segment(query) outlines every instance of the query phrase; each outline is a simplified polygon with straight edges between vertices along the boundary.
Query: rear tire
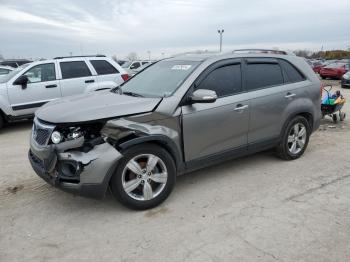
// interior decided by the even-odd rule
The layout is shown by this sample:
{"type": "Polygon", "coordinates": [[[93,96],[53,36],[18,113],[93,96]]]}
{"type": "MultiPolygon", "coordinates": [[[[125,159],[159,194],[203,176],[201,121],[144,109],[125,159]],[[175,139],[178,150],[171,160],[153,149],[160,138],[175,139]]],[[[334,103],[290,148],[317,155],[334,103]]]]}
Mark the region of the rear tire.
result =
{"type": "Polygon", "coordinates": [[[3,117],[0,111],[0,131],[3,127],[5,122],[3,117]]]}
{"type": "Polygon", "coordinates": [[[141,145],[137,145],[124,151],[123,153],[123,157],[118,164],[117,168],[110,182],[110,187],[113,194],[117,199],[120,202],[126,207],[137,210],[143,210],[152,208],[163,202],[170,194],[176,182],[176,165],[171,155],[162,147],[152,144],[143,144],[141,145]]]}
{"type": "Polygon", "coordinates": [[[303,155],[304,151],[306,150],[311,132],[309,122],[302,116],[296,116],[286,126],[279,144],[276,148],[276,152],[278,157],[285,160],[293,160],[298,158],[303,155]]]}
{"type": "Polygon", "coordinates": [[[320,75],[322,79],[326,79],[326,77],[322,75],[320,75]]]}

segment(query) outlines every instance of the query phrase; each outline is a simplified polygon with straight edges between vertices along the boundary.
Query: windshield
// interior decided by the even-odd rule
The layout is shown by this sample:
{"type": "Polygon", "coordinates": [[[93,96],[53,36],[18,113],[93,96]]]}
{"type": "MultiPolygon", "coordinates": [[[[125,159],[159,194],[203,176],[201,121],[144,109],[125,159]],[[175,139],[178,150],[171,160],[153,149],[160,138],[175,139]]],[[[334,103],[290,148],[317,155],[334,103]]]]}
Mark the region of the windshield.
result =
{"type": "Polygon", "coordinates": [[[200,62],[188,61],[161,61],[150,66],[146,69],[133,77],[122,85],[122,91],[135,93],[147,97],[164,97],[171,96],[184,81],[193,71],[200,62]]]}
{"type": "Polygon", "coordinates": [[[121,66],[123,68],[128,68],[130,66],[132,62],[126,61],[128,62],[124,62],[121,66]]]}
{"type": "Polygon", "coordinates": [[[21,65],[23,66],[18,67],[12,71],[7,74],[8,75],[3,75],[0,79],[0,83],[4,83],[8,81],[19,72],[25,68],[30,64],[28,63],[26,64],[21,65]]]}

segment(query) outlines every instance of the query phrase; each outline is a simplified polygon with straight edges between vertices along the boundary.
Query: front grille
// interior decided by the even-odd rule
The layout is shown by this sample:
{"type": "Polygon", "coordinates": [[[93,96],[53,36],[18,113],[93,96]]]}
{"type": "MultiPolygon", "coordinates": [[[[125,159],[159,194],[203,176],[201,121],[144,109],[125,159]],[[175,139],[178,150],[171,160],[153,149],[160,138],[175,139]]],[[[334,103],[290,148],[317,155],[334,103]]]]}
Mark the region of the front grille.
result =
{"type": "Polygon", "coordinates": [[[40,145],[45,145],[47,140],[48,140],[49,136],[49,131],[44,129],[36,129],[36,134],[35,141],[40,145]]]}
{"type": "Polygon", "coordinates": [[[44,124],[40,122],[36,119],[34,119],[33,130],[32,132],[33,138],[39,145],[47,145],[49,141],[51,134],[54,129],[54,126],[44,124]]]}

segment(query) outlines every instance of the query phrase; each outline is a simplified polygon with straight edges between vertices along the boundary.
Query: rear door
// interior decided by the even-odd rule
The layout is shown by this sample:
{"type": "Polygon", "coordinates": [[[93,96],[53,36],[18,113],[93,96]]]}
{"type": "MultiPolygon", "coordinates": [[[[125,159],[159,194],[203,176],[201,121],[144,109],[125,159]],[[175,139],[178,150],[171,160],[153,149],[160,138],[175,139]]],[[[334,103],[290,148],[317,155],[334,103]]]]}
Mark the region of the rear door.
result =
{"type": "Polygon", "coordinates": [[[73,61],[59,61],[60,73],[61,77],[60,83],[62,94],[62,96],[69,96],[83,93],[88,85],[96,82],[96,76],[92,72],[92,71],[84,60],[77,60],[73,61]]]}
{"type": "Polygon", "coordinates": [[[59,86],[59,82],[57,79],[57,72],[55,63],[45,63],[43,64],[35,65],[26,70],[22,75],[26,75],[29,80],[26,89],[19,85],[14,85],[13,83],[19,76],[11,80],[8,85],[8,94],[11,106],[15,113],[15,115],[20,115],[33,114],[37,108],[50,101],[61,97],[61,94],[59,86]]]}
{"type": "Polygon", "coordinates": [[[306,78],[291,64],[287,61],[282,59],[268,58],[246,58],[244,64],[245,68],[246,90],[251,98],[251,106],[248,139],[249,146],[268,144],[279,137],[282,126],[286,120],[284,113],[291,102],[302,95],[303,88],[307,85],[306,81],[300,85],[306,78]]]}
{"type": "Polygon", "coordinates": [[[182,106],[183,124],[183,133],[185,157],[186,161],[189,161],[217,155],[222,152],[234,149],[246,149],[249,118],[249,101],[246,100],[246,94],[242,93],[241,61],[233,59],[229,61],[220,62],[208,68],[197,80],[193,89],[189,91],[190,95],[193,90],[200,89],[207,89],[216,91],[218,98],[215,103],[202,103],[182,106]]]}
{"type": "Polygon", "coordinates": [[[89,62],[94,69],[97,75],[97,80],[98,82],[111,81],[115,82],[118,85],[124,82],[124,81],[121,76],[121,74],[117,68],[117,65],[113,65],[113,62],[108,61],[103,59],[90,59],[89,62]]]}

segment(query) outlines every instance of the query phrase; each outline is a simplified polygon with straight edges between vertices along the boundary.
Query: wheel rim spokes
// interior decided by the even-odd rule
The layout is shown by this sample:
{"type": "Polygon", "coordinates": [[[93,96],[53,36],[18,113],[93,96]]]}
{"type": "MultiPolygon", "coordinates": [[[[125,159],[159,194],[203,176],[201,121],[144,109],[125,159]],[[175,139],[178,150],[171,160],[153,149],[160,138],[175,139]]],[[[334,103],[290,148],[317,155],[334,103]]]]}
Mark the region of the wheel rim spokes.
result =
{"type": "Polygon", "coordinates": [[[125,192],[131,197],[137,200],[143,200],[141,201],[149,200],[155,197],[160,194],[163,190],[167,182],[168,175],[166,167],[162,159],[152,154],[142,154],[135,157],[129,160],[124,169],[122,175],[122,184],[125,192]]]}
{"type": "Polygon", "coordinates": [[[140,185],[142,180],[138,178],[131,180],[126,183],[124,187],[125,191],[128,193],[132,192],[134,190],[140,185]]]}
{"type": "Polygon", "coordinates": [[[149,182],[146,181],[143,186],[143,194],[144,200],[149,200],[153,198],[153,190],[149,182]]]}
{"type": "Polygon", "coordinates": [[[287,139],[287,143],[289,151],[293,154],[297,154],[301,151],[302,151],[305,145],[306,139],[306,135],[307,135],[306,131],[306,127],[301,123],[297,123],[292,127],[290,131],[287,139]]]}
{"type": "Polygon", "coordinates": [[[150,179],[154,181],[155,182],[164,184],[165,182],[166,184],[167,178],[167,173],[165,172],[161,173],[156,173],[151,175],[150,179]]]}
{"type": "Polygon", "coordinates": [[[136,162],[136,161],[132,159],[132,160],[129,161],[127,165],[127,168],[133,172],[134,173],[138,175],[141,175],[142,173],[142,169],[138,162],[136,162]]]}

